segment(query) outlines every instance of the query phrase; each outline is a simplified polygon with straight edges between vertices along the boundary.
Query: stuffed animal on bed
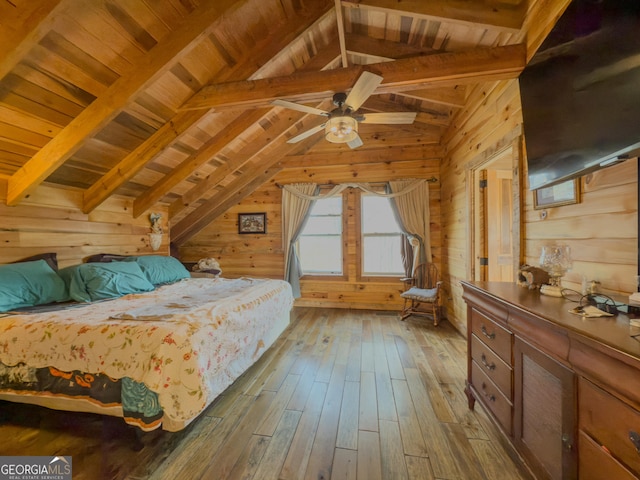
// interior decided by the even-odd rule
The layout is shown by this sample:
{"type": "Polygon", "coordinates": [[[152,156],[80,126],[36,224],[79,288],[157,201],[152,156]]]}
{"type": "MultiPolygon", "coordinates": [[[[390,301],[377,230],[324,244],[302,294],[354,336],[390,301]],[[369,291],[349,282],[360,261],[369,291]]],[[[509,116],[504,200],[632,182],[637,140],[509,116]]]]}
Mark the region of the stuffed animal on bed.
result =
{"type": "Polygon", "coordinates": [[[197,272],[203,272],[212,273],[218,275],[222,272],[219,263],[215,258],[208,257],[201,259],[193,266],[192,271],[197,272]]]}
{"type": "Polygon", "coordinates": [[[548,272],[541,268],[524,264],[519,268],[517,283],[520,286],[526,287],[531,290],[535,289],[539,289],[541,285],[548,284],[550,279],[548,272]]]}

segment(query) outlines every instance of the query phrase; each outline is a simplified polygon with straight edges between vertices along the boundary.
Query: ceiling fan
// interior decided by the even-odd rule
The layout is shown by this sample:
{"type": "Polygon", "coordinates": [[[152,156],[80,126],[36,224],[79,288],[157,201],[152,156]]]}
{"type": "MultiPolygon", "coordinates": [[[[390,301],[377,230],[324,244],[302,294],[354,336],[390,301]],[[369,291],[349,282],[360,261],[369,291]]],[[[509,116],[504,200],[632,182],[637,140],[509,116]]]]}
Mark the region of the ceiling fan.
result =
{"type": "Polygon", "coordinates": [[[352,149],[364,145],[358,133],[358,123],[383,124],[410,124],[414,122],[417,112],[399,112],[358,114],[357,111],[384,79],[380,76],[366,71],[361,74],[348,96],[344,92],[335,93],[333,97],[334,109],[329,112],[316,108],[298,104],[284,100],[274,100],[271,104],[307,113],[328,117],[327,121],[288,140],[287,143],[296,143],[324,130],[326,140],[333,143],[346,143],[352,149]]]}

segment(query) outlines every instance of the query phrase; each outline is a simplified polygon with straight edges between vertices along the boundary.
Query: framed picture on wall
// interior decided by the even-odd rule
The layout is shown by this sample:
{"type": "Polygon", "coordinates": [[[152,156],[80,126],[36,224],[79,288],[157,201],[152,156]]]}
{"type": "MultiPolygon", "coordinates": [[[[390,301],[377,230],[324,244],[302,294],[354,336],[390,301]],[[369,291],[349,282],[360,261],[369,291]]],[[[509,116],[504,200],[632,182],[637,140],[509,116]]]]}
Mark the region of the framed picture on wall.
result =
{"type": "Polygon", "coordinates": [[[262,234],[266,233],[266,213],[240,213],[238,216],[238,232],[241,234],[262,234]]]}
{"type": "Polygon", "coordinates": [[[579,203],[580,199],[580,186],[579,179],[572,179],[553,186],[537,189],[533,192],[534,198],[534,209],[541,209],[579,203]]]}

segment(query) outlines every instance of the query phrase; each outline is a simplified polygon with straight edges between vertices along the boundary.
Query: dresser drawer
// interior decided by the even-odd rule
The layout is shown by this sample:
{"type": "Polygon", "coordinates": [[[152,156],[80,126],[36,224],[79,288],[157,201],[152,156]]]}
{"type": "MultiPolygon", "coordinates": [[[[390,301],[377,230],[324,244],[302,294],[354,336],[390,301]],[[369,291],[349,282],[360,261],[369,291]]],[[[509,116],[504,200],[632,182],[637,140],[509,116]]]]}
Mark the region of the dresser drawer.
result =
{"type": "Polygon", "coordinates": [[[507,330],[475,308],[471,310],[471,325],[472,333],[498,355],[503,361],[509,365],[512,363],[512,334],[507,330]]]}
{"type": "Polygon", "coordinates": [[[579,402],[578,416],[579,428],[610,452],[611,455],[636,475],[640,475],[640,453],[636,447],[640,447],[640,413],[617,398],[611,395],[584,378],[580,378],[578,404],[579,402]],[[633,441],[630,437],[634,437],[633,441]]]}
{"type": "Polygon", "coordinates": [[[472,341],[471,348],[471,354],[474,361],[482,368],[485,373],[499,388],[507,398],[511,399],[512,393],[512,369],[485,344],[474,334],[471,337],[472,341]]]}
{"type": "Polygon", "coordinates": [[[472,383],[475,389],[478,393],[478,398],[493,414],[504,430],[507,435],[511,436],[513,431],[512,416],[512,403],[503,394],[500,390],[489,378],[475,361],[472,361],[472,383]]]}
{"type": "Polygon", "coordinates": [[[633,480],[638,478],[630,472],[610,455],[610,454],[586,434],[581,431],[578,438],[579,446],[579,458],[578,475],[579,480],[633,480]]]}

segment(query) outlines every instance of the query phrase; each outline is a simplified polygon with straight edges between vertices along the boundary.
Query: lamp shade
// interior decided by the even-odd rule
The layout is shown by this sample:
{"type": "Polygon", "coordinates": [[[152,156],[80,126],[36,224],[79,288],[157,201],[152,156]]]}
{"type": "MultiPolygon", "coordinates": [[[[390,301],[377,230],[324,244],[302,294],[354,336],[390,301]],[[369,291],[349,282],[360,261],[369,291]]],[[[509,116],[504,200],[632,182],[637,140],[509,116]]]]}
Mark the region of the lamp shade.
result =
{"type": "Polygon", "coordinates": [[[330,118],[326,123],[325,130],[325,136],[328,141],[334,143],[347,143],[355,139],[358,135],[358,122],[353,117],[347,116],[339,116],[330,118]]]}

